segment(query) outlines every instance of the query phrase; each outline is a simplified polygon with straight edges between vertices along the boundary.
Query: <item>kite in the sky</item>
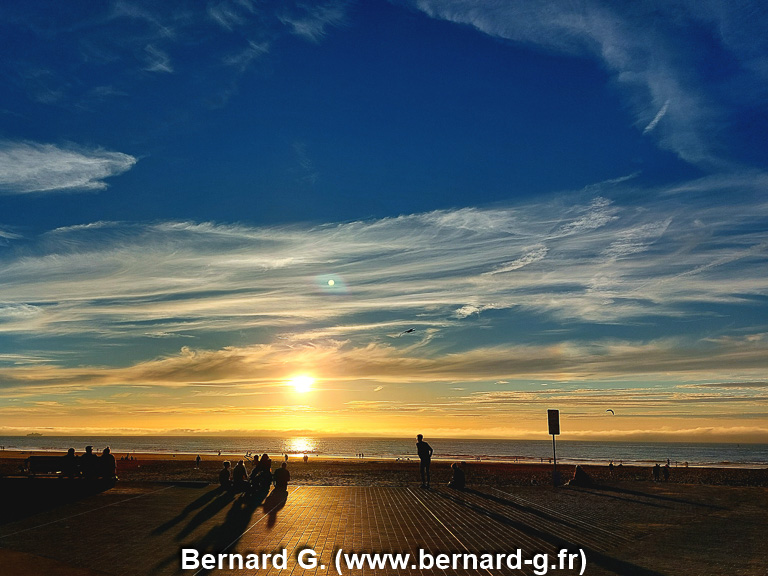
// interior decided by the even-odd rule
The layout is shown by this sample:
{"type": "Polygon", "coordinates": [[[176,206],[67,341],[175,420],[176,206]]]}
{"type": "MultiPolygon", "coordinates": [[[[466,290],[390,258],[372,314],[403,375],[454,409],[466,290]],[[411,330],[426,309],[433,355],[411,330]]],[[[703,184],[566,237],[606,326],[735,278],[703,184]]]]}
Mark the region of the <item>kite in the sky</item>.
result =
{"type": "Polygon", "coordinates": [[[407,334],[415,332],[415,328],[410,328],[400,333],[398,336],[399,337],[405,334],[407,334]]]}
{"type": "Polygon", "coordinates": [[[610,409],[607,409],[606,412],[611,412],[614,416],[615,414],[614,410],[610,409]]]}

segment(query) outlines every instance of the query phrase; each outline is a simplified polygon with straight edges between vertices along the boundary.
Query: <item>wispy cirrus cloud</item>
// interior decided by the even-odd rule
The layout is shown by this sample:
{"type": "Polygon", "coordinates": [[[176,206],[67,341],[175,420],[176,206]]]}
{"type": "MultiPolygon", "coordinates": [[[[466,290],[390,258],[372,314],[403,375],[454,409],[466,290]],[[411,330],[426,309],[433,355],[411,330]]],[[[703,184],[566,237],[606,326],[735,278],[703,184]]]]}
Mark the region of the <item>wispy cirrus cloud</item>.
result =
{"type": "Polygon", "coordinates": [[[51,144],[5,141],[0,143],[0,190],[7,194],[47,193],[65,191],[88,190],[102,190],[107,187],[106,178],[118,175],[132,168],[138,159],[127,154],[99,149],[88,149],[76,147],[62,147],[51,144]]]}
{"type": "Polygon", "coordinates": [[[145,70],[153,72],[158,72],[173,73],[173,68],[171,62],[170,56],[163,50],[154,45],[150,44],[146,46],[144,51],[146,64],[145,70]]]}
{"type": "Polygon", "coordinates": [[[722,166],[722,157],[710,135],[723,129],[733,106],[745,105],[735,93],[764,93],[766,71],[764,41],[750,47],[748,38],[754,38],[756,30],[766,25],[765,14],[751,9],[750,2],[736,7],[724,2],[668,4],[655,2],[637,2],[630,5],[594,0],[564,4],[541,0],[523,3],[497,1],[480,3],[469,0],[414,0],[412,4],[432,17],[472,26],[491,36],[542,47],[562,53],[595,58],[611,72],[616,83],[624,89],[644,134],[654,133],[662,147],[673,151],[686,161],[705,166],[722,166]],[[738,72],[718,79],[697,75],[695,63],[702,54],[719,54],[742,65],[738,72]],[[677,27],[704,27],[710,32],[692,45],[690,34],[680,34],[677,27]],[[743,90],[727,89],[737,83],[743,90]]]}
{"type": "MultiPolygon", "coordinates": [[[[550,202],[506,208],[440,211],[376,220],[317,226],[252,227],[209,223],[173,222],[149,224],[98,223],[54,230],[5,254],[0,261],[3,280],[0,297],[7,313],[0,330],[60,334],[103,334],[121,338],[132,334],[163,333],[204,334],[211,330],[267,329],[305,333],[321,330],[372,337],[398,331],[401,326],[440,330],[493,310],[498,314],[529,313],[543,320],[605,324],[646,322],[649,315],[659,318],[702,317],[722,312],[717,307],[756,303],[768,289],[767,239],[763,227],[768,208],[755,195],[750,202],[713,207],[682,203],[662,190],[642,206],[606,199],[553,198],[550,202]],[[28,314],[25,322],[12,320],[11,311],[28,314]]],[[[726,186],[721,177],[701,186],[710,195],[726,186]]]]}
{"type": "Polygon", "coordinates": [[[652,131],[658,124],[667,112],[669,108],[670,101],[668,99],[653,119],[643,130],[643,134],[646,134],[652,131]]]}
{"type": "Polygon", "coordinates": [[[322,3],[299,5],[293,10],[278,17],[284,24],[288,26],[292,33],[312,42],[318,42],[326,35],[328,27],[337,27],[344,24],[346,20],[346,10],[347,2],[334,0],[322,3]]]}

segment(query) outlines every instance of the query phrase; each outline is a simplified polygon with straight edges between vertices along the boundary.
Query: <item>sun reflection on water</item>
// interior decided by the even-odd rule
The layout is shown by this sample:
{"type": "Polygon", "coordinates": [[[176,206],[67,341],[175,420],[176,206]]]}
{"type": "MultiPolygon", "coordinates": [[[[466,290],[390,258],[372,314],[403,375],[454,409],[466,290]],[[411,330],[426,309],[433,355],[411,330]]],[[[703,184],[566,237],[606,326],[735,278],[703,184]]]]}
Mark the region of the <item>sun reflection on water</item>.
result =
{"type": "Polygon", "coordinates": [[[304,437],[300,437],[287,440],[286,445],[286,453],[314,453],[317,447],[314,439],[304,437]]]}

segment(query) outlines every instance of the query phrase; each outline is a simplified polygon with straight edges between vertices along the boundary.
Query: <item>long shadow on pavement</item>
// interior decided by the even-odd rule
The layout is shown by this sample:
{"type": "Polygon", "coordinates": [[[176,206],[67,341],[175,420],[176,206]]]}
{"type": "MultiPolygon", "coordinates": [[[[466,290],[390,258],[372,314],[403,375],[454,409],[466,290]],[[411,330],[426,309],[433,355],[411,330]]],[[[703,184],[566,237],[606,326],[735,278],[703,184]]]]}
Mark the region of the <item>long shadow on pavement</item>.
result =
{"type": "MultiPolygon", "coordinates": [[[[252,517],[267,495],[266,491],[250,495],[243,494],[236,498],[227,493],[223,493],[192,518],[185,528],[175,538],[179,541],[188,536],[197,528],[231,503],[231,506],[221,524],[213,526],[206,534],[197,541],[189,545],[201,554],[212,553],[225,553],[233,546],[251,524],[252,517]]],[[[153,570],[153,574],[159,573],[173,563],[178,562],[176,573],[181,573],[180,554],[172,554],[160,561],[153,570]]],[[[210,570],[203,569],[195,573],[196,576],[208,574],[210,570]]]]}
{"type": "Polygon", "coordinates": [[[189,504],[175,517],[154,529],[151,533],[155,535],[163,533],[182,521],[193,511],[205,505],[206,503],[215,498],[222,495],[224,493],[218,488],[208,490],[195,500],[189,504]]]}
{"type": "MultiPolygon", "coordinates": [[[[615,558],[586,546],[568,541],[554,534],[547,532],[523,522],[509,518],[495,511],[485,508],[444,492],[436,491],[434,493],[457,504],[494,520],[502,524],[549,543],[560,549],[574,549],[581,548],[587,557],[588,561],[622,576],[665,576],[664,574],[615,558]]],[[[533,508],[519,507],[534,514],[537,512],[533,508]]]]}
{"type": "Polygon", "coordinates": [[[593,494],[599,495],[603,492],[607,492],[646,498],[652,500],[657,500],[671,503],[688,505],[712,509],[713,510],[722,510],[726,508],[709,504],[668,496],[639,491],[618,487],[602,485],[598,485],[591,488],[579,487],[578,490],[584,491],[593,494]]]}

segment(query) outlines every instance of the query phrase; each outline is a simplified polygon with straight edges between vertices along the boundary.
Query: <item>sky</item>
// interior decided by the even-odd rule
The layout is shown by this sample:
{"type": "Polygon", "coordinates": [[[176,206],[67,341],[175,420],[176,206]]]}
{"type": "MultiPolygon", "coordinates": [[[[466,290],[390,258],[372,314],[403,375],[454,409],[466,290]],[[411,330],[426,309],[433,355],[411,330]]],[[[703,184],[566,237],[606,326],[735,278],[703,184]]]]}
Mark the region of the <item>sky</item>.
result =
{"type": "Polygon", "coordinates": [[[301,2],[260,0],[51,2],[33,0],[0,5],[0,434],[314,434],[547,439],[546,410],[561,412],[561,439],[768,442],[768,4],[755,1],[607,1],[392,0],[301,2]]]}

